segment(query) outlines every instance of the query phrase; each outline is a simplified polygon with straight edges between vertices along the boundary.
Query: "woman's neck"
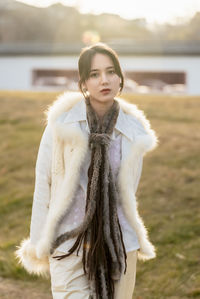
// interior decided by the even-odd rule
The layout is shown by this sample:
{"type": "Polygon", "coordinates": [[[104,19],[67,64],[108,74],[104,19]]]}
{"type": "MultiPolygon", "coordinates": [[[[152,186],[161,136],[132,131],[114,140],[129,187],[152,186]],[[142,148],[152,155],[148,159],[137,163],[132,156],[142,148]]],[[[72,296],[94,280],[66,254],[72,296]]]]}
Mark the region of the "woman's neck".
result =
{"type": "Polygon", "coordinates": [[[93,108],[97,114],[99,118],[100,121],[102,121],[104,116],[109,109],[110,109],[114,102],[114,98],[112,101],[104,102],[102,102],[94,100],[90,100],[90,103],[93,108]]]}

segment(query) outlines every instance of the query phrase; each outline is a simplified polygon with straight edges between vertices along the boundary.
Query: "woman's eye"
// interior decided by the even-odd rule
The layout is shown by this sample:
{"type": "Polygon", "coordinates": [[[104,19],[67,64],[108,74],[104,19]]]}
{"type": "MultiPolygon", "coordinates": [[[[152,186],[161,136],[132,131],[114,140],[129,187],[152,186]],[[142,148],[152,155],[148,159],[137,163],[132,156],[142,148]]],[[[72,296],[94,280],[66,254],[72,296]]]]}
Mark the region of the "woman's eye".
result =
{"type": "Polygon", "coordinates": [[[96,73],[93,73],[89,76],[91,77],[95,77],[99,74],[96,73]]]}
{"type": "MultiPolygon", "coordinates": [[[[94,78],[98,77],[98,73],[93,73],[89,75],[91,76],[89,77],[94,77],[94,78]]],[[[115,71],[114,70],[110,70],[109,69],[108,74],[115,74],[115,71]]]]}

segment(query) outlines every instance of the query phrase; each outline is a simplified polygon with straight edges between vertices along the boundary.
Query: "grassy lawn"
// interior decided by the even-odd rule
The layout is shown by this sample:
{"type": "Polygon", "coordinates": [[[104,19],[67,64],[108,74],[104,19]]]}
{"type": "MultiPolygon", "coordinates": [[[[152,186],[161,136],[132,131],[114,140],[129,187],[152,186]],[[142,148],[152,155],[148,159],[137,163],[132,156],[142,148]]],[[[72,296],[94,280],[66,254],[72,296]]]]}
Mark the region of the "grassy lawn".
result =
{"type": "MultiPolygon", "coordinates": [[[[145,156],[142,175],[137,193],[139,205],[139,211],[149,232],[150,238],[157,249],[157,258],[146,262],[138,261],[136,283],[134,299],[200,298],[200,239],[199,235],[200,227],[200,210],[199,206],[200,192],[199,184],[200,170],[200,97],[126,94],[122,96],[134,103],[145,112],[159,138],[159,147],[145,156]]],[[[34,92],[14,92],[0,91],[0,134],[1,138],[0,149],[0,222],[1,231],[0,238],[0,277],[16,285],[23,283],[25,287],[31,290],[29,298],[36,298],[31,295],[32,289],[36,288],[46,293],[46,298],[51,298],[50,291],[50,281],[29,275],[16,262],[13,253],[21,239],[29,235],[29,229],[34,183],[34,170],[36,157],[40,139],[45,126],[44,111],[51,102],[56,99],[58,93],[34,92]]]]}

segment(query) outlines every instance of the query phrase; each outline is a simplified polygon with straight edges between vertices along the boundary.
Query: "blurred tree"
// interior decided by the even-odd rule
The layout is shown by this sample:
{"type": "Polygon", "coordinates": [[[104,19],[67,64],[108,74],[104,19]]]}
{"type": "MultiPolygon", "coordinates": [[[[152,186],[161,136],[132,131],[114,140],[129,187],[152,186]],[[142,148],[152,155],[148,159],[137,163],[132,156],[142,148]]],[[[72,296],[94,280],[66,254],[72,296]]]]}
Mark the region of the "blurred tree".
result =
{"type": "Polygon", "coordinates": [[[80,14],[76,8],[64,6],[60,4],[55,4],[45,8],[38,8],[11,0],[0,0],[0,43],[19,42],[28,42],[32,41],[36,42],[53,43],[75,43],[81,41],[85,32],[94,32],[105,41],[125,39],[130,40],[163,40],[168,41],[178,40],[183,41],[196,40],[200,40],[200,12],[198,12],[189,21],[179,22],[175,25],[165,24],[150,28],[144,18],[139,19],[127,20],[122,18],[118,15],[105,13],[99,15],[85,14],[80,14]]]}

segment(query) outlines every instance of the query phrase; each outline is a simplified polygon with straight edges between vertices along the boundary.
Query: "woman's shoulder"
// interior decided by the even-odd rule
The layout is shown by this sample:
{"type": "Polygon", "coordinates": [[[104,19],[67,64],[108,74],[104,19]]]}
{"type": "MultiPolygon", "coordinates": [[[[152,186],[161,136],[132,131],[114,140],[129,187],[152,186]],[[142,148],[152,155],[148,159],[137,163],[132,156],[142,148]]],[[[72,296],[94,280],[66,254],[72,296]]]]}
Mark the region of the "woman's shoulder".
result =
{"type": "Polygon", "coordinates": [[[120,98],[116,98],[119,103],[122,110],[126,118],[132,126],[139,130],[142,133],[148,133],[151,128],[151,126],[150,122],[147,118],[143,110],[139,109],[137,105],[132,103],[127,102],[125,99],[120,98]]]}
{"type": "Polygon", "coordinates": [[[48,124],[52,124],[58,120],[58,121],[62,121],[66,116],[71,109],[79,102],[81,101],[83,97],[81,93],[79,92],[74,92],[66,91],[57,97],[57,98],[52,104],[48,106],[47,110],[45,111],[47,122],[48,124]]]}
{"type": "Polygon", "coordinates": [[[117,98],[118,101],[125,117],[127,125],[127,130],[132,133],[134,139],[137,140],[137,144],[141,143],[141,147],[143,147],[145,151],[148,151],[153,149],[157,147],[159,141],[155,131],[151,128],[151,126],[150,122],[147,118],[143,110],[140,109],[134,104],[126,102],[125,100],[120,98],[120,99],[117,98]]]}

